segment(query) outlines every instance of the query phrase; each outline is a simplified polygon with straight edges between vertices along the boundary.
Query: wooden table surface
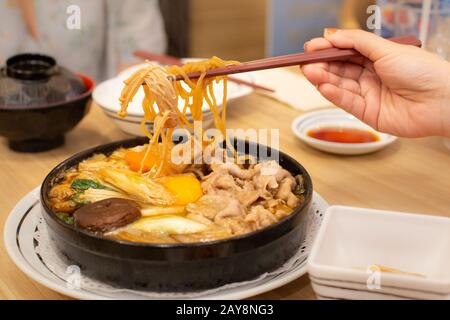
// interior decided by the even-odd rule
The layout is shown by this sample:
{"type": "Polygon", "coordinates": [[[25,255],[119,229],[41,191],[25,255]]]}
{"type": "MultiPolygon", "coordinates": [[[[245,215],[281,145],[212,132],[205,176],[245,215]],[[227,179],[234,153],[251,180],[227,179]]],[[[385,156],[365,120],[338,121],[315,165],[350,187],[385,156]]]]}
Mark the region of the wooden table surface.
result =
{"type": "MultiPolygon", "coordinates": [[[[330,204],[338,204],[450,216],[450,150],[445,149],[441,138],[409,139],[400,139],[394,144],[379,152],[369,155],[346,157],[327,154],[315,150],[301,143],[290,130],[291,121],[300,113],[269,98],[253,94],[231,103],[228,115],[229,128],[280,128],[280,148],[295,158],[304,165],[312,176],[314,187],[330,204]]],[[[47,152],[32,154],[17,153],[9,150],[4,139],[0,139],[0,227],[3,235],[3,227],[8,214],[15,204],[26,194],[41,183],[46,174],[58,163],[73,154],[89,147],[129,137],[118,129],[102,112],[97,106],[93,105],[89,114],[66,138],[66,143],[63,147],[47,152]]],[[[67,299],[67,298],[31,280],[14,265],[7,255],[2,240],[0,246],[0,299],[67,299]]],[[[314,299],[315,297],[306,275],[280,288],[256,297],[262,299],[314,299]]]]}

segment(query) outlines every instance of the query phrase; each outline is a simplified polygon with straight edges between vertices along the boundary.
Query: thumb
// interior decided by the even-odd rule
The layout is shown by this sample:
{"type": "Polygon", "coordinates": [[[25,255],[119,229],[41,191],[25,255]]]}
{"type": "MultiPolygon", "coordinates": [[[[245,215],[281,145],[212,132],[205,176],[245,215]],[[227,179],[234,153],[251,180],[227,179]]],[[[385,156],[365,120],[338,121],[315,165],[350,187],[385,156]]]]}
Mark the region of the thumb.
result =
{"type": "Polygon", "coordinates": [[[392,42],[376,35],[372,33],[357,29],[335,30],[337,29],[325,29],[324,38],[331,42],[334,47],[349,49],[354,49],[370,60],[374,62],[382,58],[392,52],[392,51],[400,49],[403,45],[392,42]]]}

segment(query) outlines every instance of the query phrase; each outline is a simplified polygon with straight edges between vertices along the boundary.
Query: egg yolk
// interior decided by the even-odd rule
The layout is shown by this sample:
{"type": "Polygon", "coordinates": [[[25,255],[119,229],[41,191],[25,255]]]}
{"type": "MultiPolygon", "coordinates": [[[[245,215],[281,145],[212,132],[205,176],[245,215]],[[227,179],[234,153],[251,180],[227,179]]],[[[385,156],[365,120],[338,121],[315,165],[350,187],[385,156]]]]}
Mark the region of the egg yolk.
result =
{"type": "Polygon", "coordinates": [[[176,196],[176,201],[173,205],[186,205],[193,202],[196,202],[203,194],[200,182],[194,175],[190,174],[185,174],[181,175],[177,175],[167,176],[160,178],[160,183],[171,193],[176,196]]]}

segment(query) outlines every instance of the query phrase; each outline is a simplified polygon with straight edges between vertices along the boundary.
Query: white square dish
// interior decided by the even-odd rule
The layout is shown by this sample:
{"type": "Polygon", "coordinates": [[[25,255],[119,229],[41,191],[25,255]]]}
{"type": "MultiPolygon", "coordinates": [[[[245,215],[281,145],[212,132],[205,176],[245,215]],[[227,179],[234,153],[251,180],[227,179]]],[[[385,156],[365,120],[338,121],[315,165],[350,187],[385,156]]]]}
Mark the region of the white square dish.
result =
{"type": "Polygon", "coordinates": [[[413,214],[340,206],[330,206],[327,211],[322,225],[311,251],[308,264],[308,270],[313,288],[319,298],[356,299],[450,299],[450,218],[413,214]],[[390,268],[406,273],[388,272],[368,268],[375,265],[390,268]]]}

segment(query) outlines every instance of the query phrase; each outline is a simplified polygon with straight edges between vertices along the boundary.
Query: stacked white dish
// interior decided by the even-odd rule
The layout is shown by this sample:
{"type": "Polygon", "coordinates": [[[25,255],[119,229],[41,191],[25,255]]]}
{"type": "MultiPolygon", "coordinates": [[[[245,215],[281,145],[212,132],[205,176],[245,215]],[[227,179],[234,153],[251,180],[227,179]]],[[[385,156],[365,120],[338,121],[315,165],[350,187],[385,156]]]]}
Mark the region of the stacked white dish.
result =
{"type": "MultiPolygon", "coordinates": [[[[142,135],[142,133],[140,125],[144,115],[141,105],[144,93],[141,87],[128,107],[128,116],[124,118],[119,117],[116,113],[120,110],[119,97],[122,89],[124,85],[123,81],[130,76],[133,72],[142,67],[146,66],[146,64],[141,64],[127,69],[122,72],[116,77],[103,82],[97,86],[92,95],[93,99],[101,108],[118,126],[123,131],[132,135],[142,135]]],[[[228,102],[252,93],[253,89],[247,86],[228,81],[227,98],[228,102]]],[[[202,105],[203,115],[203,121],[202,125],[203,129],[207,129],[213,125],[213,114],[210,110],[206,102],[202,105]]],[[[219,110],[221,110],[221,104],[223,97],[223,85],[214,83],[214,90],[219,110]]],[[[247,74],[240,74],[232,76],[249,82],[254,82],[252,76],[247,74]]],[[[179,105],[180,110],[184,108],[184,103],[180,98],[179,105]]],[[[189,110],[187,113],[187,120],[193,121],[189,110]]],[[[150,121],[147,125],[148,129],[152,130],[152,124],[150,121]]]]}
{"type": "Polygon", "coordinates": [[[450,218],[338,206],[328,207],[323,223],[313,246],[308,263],[308,272],[317,297],[323,299],[450,299],[450,218]]]}

